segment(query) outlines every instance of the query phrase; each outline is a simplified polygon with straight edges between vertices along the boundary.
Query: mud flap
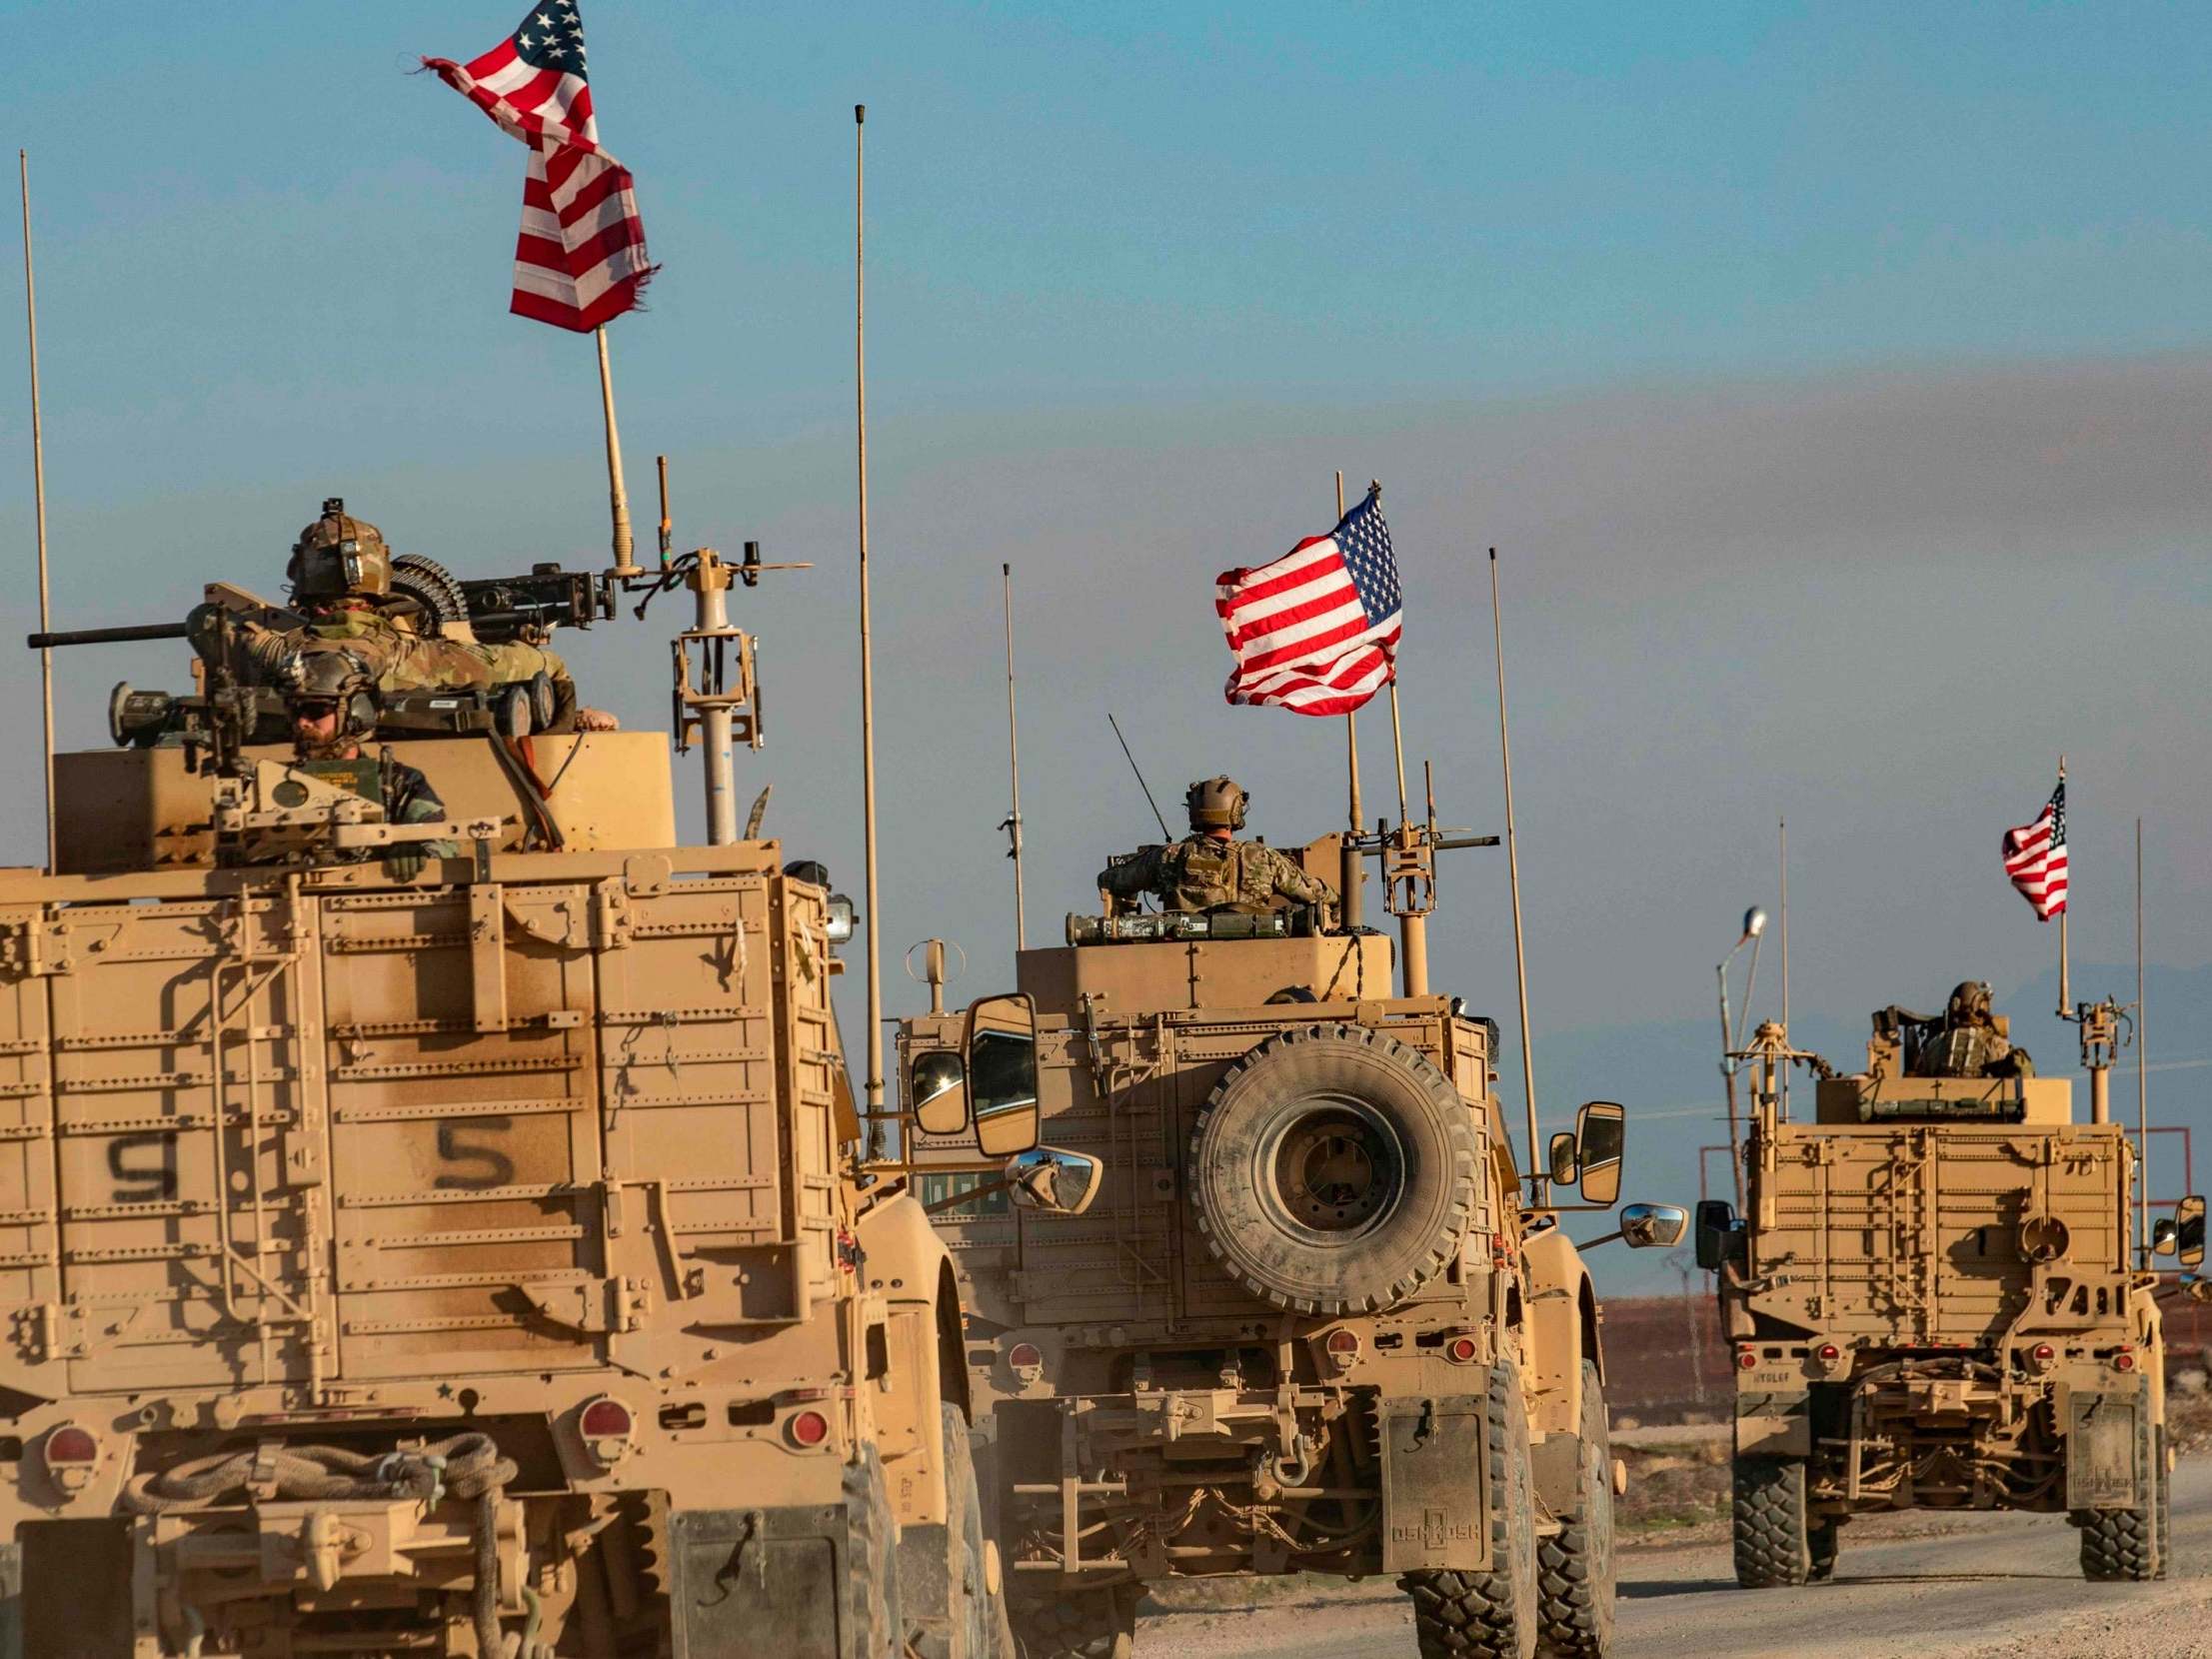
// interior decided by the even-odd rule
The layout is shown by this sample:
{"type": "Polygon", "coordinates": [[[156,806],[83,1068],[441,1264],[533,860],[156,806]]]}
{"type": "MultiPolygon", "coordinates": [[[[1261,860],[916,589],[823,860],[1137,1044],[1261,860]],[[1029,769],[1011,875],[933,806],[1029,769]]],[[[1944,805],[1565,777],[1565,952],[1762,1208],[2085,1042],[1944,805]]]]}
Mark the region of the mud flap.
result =
{"type": "Polygon", "coordinates": [[[1486,1503],[1485,1398],[1479,1394],[1390,1401],[1382,1417],[1382,1573],[1430,1569],[1475,1570],[1490,1566],[1490,1542],[1486,1503]]]}
{"type": "Polygon", "coordinates": [[[2142,1506],[2137,1494],[2137,1419],[2141,1404],[2139,1397],[2075,1390],[2068,1395],[2066,1447],[2068,1510],[2132,1509],[2142,1506]]]}
{"type": "Polygon", "coordinates": [[[849,1582],[847,1514],[843,1506],[678,1512],[670,1517],[672,1566],[671,1603],[675,1659],[864,1659],[863,1622],[846,1602],[845,1587],[849,1582]]]}
{"type": "Polygon", "coordinates": [[[1800,1388],[1753,1392],[1739,1388],[1737,1396],[1734,1447],[1739,1454],[1806,1459],[1812,1454],[1810,1391],[1800,1388]]]}

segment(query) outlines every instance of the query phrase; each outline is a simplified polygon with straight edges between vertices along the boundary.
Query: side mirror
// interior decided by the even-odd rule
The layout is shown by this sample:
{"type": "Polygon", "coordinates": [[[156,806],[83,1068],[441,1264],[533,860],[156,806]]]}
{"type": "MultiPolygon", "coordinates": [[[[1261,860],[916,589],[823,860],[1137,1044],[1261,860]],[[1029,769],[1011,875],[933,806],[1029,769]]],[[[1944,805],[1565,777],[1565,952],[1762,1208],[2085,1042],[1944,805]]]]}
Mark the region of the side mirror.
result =
{"type": "Polygon", "coordinates": [[[2192,1194],[2182,1198],[2177,1205],[2175,1246],[2177,1261],[2182,1268],[2192,1271],[2201,1266],[2205,1257],[2206,1200],[2203,1195],[2192,1194]]]}
{"type": "Polygon", "coordinates": [[[986,1157],[1002,1157],[1025,1152],[1037,1146],[1041,1130],[1035,1003],[1028,994],[1015,993],[983,997],[969,1008],[965,1042],[970,1095],[979,1149],[986,1157]]]}
{"type": "Polygon", "coordinates": [[[1689,1213],[1679,1206],[1639,1202],[1627,1205],[1620,1211],[1620,1234],[1623,1242],[1631,1248],[1670,1247],[1681,1240],[1689,1224],[1689,1213]]]}
{"type": "Polygon", "coordinates": [[[1722,1199],[1699,1200],[1695,1213],[1696,1229],[1694,1243],[1696,1264],[1699,1268],[1710,1271],[1719,1269],[1725,1260],[1729,1235],[1734,1230],[1735,1218],[1730,1202],[1722,1199]]]}
{"type": "Polygon", "coordinates": [[[1013,1200],[1018,1207],[1068,1215],[1079,1215],[1088,1209],[1101,1187],[1104,1169],[1100,1160],[1087,1154],[1048,1146],[1038,1146],[1010,1158],[1004,1172],[1013,1200]]]}
{"type": "Polygon", "coordinates": [[[1578,1113],[1574,1138],[1577,1149],[1577,1176],[1581,1198],[1586,1202],[1607,1207],[1619,1198],[1625,1139],[1625,1110],[1618,1102],[1594,1101],[1583,1104],[1578,1113]]]}
{"type": "Polygon", "coordinates": [[[2153,1255],[2168,1255],[2174,1253],[2178,1236],[2178,1226],[2176,1221],[2169,1217],[2160,1217],[2153,1224],[2150,1247],[2153,1255]]]}
{"type": "Polygon", "coordinates": [[[1560,1130],[1553,1134],[1548,1144],[1548,1161],[1549,1177],[1552,1183],[1562,1185],[1574,1183],[1577,1172],[1577,1141],[1573,1131],[1560,1130]]]}
{"type": "Polygon", "coordinates": [[[932,1135],[957,1135],[966,1129],[971,1121],[966,1064],[960,1052],[948,1049],[931,1049],[915,1054],[910,1069],[909,1097],[919,1129],[932,1135]]]}

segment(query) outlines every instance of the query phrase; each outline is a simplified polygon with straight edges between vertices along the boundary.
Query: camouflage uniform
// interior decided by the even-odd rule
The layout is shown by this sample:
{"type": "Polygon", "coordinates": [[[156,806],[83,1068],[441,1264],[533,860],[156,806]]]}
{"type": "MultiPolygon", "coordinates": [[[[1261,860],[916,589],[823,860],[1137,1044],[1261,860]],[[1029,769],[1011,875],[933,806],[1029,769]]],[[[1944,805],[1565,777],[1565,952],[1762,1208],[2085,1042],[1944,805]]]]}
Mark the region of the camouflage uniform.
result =
{"type": "Polygon", "coordinates": [[[1910,1072],[1916,1076],[1965,1078],[2033,1076],[2033,1063],[2025,1050],[2015,1047],[1995,1026],[1990,988],[1985,982],[1963,981],[1954,990],[1940,1020],[1910,1016],[1925,1029],[1914,1052],[1910,1072]]]}
{"type": "Polygon", "coordinates": [[[1282,899],[1333,906],[1336,892],[1328,883],[1307,874],[1295,860],[1261,843],[1233,841],[1198,832],[1170,845],[1145,847],[1136,857],[1100,871],[1099,886],[1115,898],[1132,899],[1149,892],[1158,898],[1164,909],[1187,912],[1222,910],[1253,913],[1279,907],[1282,899]]]}
{"type": "Polygon", "coordinates": [[[547,730],[558,732],[573,729],[577,698],[573,681],[561,656],[545,648],[518,643],[489,645],[416,635],[371,609],[349,608],[331,612],[298,630],[280,632],[249,621],[234,626],[239,673],[249,680],[265,684],[282,682],[294,657],[321,649],[341,650],[356,660],[373,681],[379,694],[451,690],[488,690],[496,686],[529,681],[544,672],[555,688],[556,715],[547,730]]]}
{"type": "MultiPolygon", "coordinates": [[[[387,823],[402,825],[441,822],[449,817],[446,807],[424,773],[411,765],[392,759],[386,764],[385,808],[387,823]]],[[[411,843],[429,858],[446,858],[459,856],[459,842],[449,837],[411,843]]],[[[356,861],[380,854],[366,847],[349,854],[356,861]]]]}

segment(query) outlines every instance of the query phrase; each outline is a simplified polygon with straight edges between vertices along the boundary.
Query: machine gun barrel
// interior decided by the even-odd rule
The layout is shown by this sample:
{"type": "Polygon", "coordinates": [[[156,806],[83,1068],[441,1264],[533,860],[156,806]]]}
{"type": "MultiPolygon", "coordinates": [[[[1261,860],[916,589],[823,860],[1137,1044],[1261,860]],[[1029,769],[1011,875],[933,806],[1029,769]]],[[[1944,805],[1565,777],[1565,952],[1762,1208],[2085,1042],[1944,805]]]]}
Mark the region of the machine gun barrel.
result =
{"type": "Polygon", "coordinates": [[[25,642],[30,649],[40,649],[104,644],[188,639],[187,625],[179,622],[38,633],[31,633],[25,642]]]}

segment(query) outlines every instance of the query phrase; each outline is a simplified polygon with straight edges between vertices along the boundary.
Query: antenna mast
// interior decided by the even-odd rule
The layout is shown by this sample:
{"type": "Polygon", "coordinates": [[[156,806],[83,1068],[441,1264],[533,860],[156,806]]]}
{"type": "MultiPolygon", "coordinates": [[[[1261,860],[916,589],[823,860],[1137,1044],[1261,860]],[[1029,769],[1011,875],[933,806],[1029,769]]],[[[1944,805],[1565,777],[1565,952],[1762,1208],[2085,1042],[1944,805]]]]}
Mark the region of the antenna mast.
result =
{"type": "MultiPolygon", "coordinates": [[[[19,181],[21,194],[29,368],[40,633],[50,632],[50,619],[42,429],[30,213],[28,199],[27,152],[19,148],[19,181]]],[[[43,717],[43,764],[48,871],[52,873],[58,862],[58,842],[55,804],[55,758],[52,659],[51,647],[41,647],[40,654],[43,717]]]]}
{"type": "Polygon", "coordinates": [[[1529,1025],[1522,919],[1517,869],[1517,846],[1511,774],[1496,553],[1494,547],[1489,550],[1489,570],[1493,610],[1493,642],[1495,651],[1507,848],[1523,1069],[1523,1085],[1529,1165],[1528,1175],[1536,1204],[1549,1202],[1549,1181],[1541,1165],[1529,1025]]]}
{"type": "Polygon", "coordinates": [[[879,895],[870,586],[865,358],[865,105],[856,104],[856,337],[859,600],[862,694],[862,733],[864,789],[866,1011],[867,1027],[865,1094],[868,1112],[882,1112],[884,1099],[878,899],[879,895]]]}
{"type": "Polygon", "coordinates": [[[1023,821],[1021,806],[1016,686],[1011,597],[1011,563],[1003,563],[1003,607],[1005,620],[1011,776],[1011,812],[1002,827],[1010,835],[1009,855],[1014,865],[1014,886],[1018,950],[1026,949],[1026,929],[1023,854],[1023,821]]]}
{"type": "Polygon", "coordinates": [[[643,573],[636,564],[611,377],[611,371],[605,324],[594,330],[602,395],[612,523],[611,541],[615,576],[626,579],[643,573]]]}

